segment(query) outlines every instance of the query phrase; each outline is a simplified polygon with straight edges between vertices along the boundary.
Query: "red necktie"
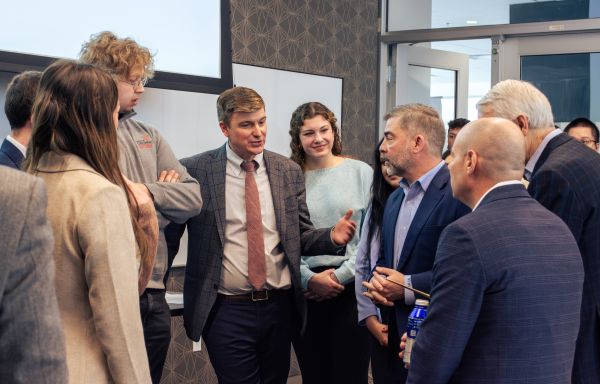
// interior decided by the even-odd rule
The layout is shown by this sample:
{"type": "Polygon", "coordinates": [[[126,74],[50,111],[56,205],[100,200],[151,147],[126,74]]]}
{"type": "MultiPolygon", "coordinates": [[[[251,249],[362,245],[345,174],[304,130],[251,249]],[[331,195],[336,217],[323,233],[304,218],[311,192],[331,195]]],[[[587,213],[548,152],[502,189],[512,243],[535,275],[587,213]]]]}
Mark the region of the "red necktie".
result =
{"type": "Polygon", "coordinates": [[[265,255],[262,220],[260,202],[257,185],[253,174],[258,165],[253,161],[244,161],[241,166],[246,172],[245,183],[245,194],[246,214],[248,253],[248,279],[250,283],[255,290],[259,290],[263,289],[266,282],[266,272],[265,255]]]}

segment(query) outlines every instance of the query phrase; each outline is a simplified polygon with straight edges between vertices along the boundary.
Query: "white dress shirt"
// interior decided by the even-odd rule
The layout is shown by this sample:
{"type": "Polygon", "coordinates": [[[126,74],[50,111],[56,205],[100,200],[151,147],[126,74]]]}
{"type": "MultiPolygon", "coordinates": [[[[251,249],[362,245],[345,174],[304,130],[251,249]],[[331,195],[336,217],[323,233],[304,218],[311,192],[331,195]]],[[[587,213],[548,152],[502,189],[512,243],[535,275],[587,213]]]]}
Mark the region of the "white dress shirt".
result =
{"type": "MultiPolygon", "coordinates": [[[[245,182],[246,172],[241,168],[241,164],[244,160],[239,156],[227,144],[226,149],[227,158],[225,186],[225,224],[224,251],[222,273],[218,292],[227,295],[249,293],[252,289],[248,279],[248,252],[245,201],[245,182]]],[[[288,264],[285,258],[278,231],[271,190],[262,152],[253,159],[259,164],[255,172],[255,178],[259,193],[265,250],[267,279],[266,289],[286,289],[291,287],[291,278],[288,264]]]]}

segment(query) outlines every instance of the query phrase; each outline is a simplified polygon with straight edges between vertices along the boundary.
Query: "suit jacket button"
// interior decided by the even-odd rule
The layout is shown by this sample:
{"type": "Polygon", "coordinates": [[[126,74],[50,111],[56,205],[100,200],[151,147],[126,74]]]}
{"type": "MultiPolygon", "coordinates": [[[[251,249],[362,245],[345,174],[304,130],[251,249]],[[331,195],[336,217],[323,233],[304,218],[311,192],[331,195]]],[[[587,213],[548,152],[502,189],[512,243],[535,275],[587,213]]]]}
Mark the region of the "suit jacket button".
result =
{"type": "Polygon", "coordinates": [[[214,290],[218,290],[219,286],[218,284],[214,284],[213,286],[214,290]]]}

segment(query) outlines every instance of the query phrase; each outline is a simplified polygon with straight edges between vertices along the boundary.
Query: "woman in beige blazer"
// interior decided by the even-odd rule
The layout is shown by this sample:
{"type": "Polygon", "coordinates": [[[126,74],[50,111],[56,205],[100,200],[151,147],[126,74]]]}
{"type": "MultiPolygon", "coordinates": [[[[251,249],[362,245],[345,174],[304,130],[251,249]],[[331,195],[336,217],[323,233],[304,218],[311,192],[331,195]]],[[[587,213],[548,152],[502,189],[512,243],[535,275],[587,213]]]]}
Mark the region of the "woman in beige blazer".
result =
{"type": "MultiPolygon", "coordinates": [[[[138,270],[139,262],[136,258],[136,239],[134,232],[141,233],[142,229],[132,218],[130,210],[137,216],[135,200],[128,199],[126,183],[118,169],[118,150],[116,134],[118,103],[117,87],[111,76],[95,67],[64,60],[53,64],[44,71],[33,110],[34,122],[33,134],[25,167],[45,180],[48,193],[48,214],[55,237],[56,291],[65,333],[69,383],[151,383],[141,324],[138,299],[138,270]]],[[[142,236],[138,236],[141,254],[148,250],[142,236]]]]}

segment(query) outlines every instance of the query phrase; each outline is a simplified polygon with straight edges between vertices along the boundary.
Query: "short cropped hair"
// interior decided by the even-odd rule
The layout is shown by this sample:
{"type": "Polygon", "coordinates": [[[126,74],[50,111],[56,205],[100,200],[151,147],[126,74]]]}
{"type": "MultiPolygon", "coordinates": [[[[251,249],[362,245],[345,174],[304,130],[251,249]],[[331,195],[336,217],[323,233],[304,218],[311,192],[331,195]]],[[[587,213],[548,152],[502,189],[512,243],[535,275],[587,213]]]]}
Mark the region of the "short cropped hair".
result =
{"type": "Polygon", "coordinates": [[[32,108],[37,92],[42,73],[38,71],[27,71],[13,77],[7,88],[4,109],[6,116],[12,129],[18,129],[24,126],[31,117],[32,108]]]}
{"type": "Polygon", "coordinates": [[[131,70],[136,67],[142,67],[146,78],[152,78],[154,74],[154,65],[153,56],[148,48],[141,46],[131,38],[119,38],[113,32],[105,31],[91,36],[89,41],[83,44],[80,54],[80,60],[85,63],[95,65],[116,76],[123,78],[129,77],[131,70]]]}
{"type": "Polygon", "coordinates": [[[217,107],[218,120],[223,122],[228,124],[234,112],[254,112],[266,107],[262,98],[254,89],[243,87],[235,87],[226,90],[219,95],[216,105],[217,107]]]}
{"type": "Polygon", "coordinates": [[[455,129],[459,129],[470,123],[470,120],[463,118],[457,118],[448,122],[448,131],[455,129]]]}
{"type": "Polygon", "coordinates": [[[550,103],[545,95],[533,85],[527,82],[519,80],[505,80],[496,84],[477,104],[478,109],[483,106],[491,106],[495,117],[501,117],[513,121],[520,115],[524,115],[528,118],[530,129],[534,130],[547,128],[554,126],[552,110],[550,103]]]}
{"type": "Polygon", "coordinates": [[[565,128],[563,132],[568,133],[571,128],[580,127],[588,127],[591,129],[593,137],[595,142],[598,143],[600,135],[599,130],[595,123],[588,119],[584,117],[579,117],[570,122],[565,128]]]}
{"type": "Polygon", "coordinates": [[[445,139],[445,130],[444,123],[439,114],[434,108],[423,104],[416,103],[397,106],[384,116],[385,121],[396,117],[401,118],[399,122],[402,127],[406,128],[410,135],[423,134],[429,143],[431,148],[437,155],[441,155],[445,139]]]}

